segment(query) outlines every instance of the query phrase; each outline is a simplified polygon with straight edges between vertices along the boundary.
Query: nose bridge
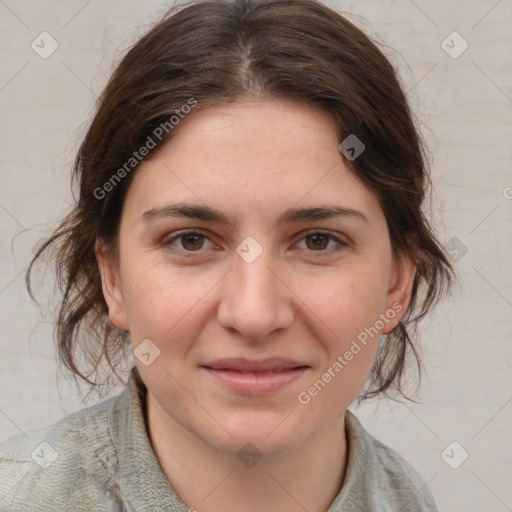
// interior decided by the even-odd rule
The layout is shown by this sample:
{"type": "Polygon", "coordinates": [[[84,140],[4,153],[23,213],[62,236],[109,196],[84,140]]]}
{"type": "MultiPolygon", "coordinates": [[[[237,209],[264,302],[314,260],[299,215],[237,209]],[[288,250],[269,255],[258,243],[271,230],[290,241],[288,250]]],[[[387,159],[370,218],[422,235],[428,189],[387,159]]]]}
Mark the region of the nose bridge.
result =
{"type": "Polygon", "coordinates": [[[275,277],[269,268],[272,265],[270,251],[264,251],[252,261],[246,259],[238,254],[234,257],[233,268],[233,277],[235,284],[236,294],[240,293],[240,299],[251,302],[262,302],[262,304],[270,304],[271,301],[276,298],[276,289],[275,277]]]}
{"type": "Polygon", "coordinates": [[[234,328],[245,337],[253,339],[263,338],[275,329],[285,327],[292,319],[288,295],[286,289],[271,269],[275,267],[272,256],[272,252],[263,248],[256,253],[257,248],[252,240],[240,243],[234,256],[232,269],[227,276],[228,281],[223,288],[222,301],[219,308],[218,321],[226,328],[234,328]]]}

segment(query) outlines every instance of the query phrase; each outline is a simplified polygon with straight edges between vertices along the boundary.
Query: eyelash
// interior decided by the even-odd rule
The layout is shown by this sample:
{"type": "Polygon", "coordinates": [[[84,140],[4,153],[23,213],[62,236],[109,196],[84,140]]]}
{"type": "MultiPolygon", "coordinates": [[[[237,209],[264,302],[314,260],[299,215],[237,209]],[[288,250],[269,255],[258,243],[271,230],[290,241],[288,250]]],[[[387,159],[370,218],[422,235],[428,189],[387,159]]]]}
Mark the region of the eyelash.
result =
{"type": "MultiPolygon", "coordinates": [[[[204,237],[209,240],[209,236],[200,231],[190,229],[180,231],[171,238],[169,239],[164,239],[162,246],[170,249],[174,252],[179,253],[182,255],[187,255],[184,257],[193,257],[194,254],[204,252],[200,249],[195,251],[189,251],[185,249],[178,249],[172,246],[173,242],[189,235],[199,235],[204,237]]],[[[321,253],[317,255],[313,257],[321,257],[326,254],[330,255],[334,253],[337,253],[347,248],[349,244],[343,240],[329,232],[316,229],[306,232],[299,241],[300,242],[309,236],[318,235],[323,235],[329,237],[329,239],[334,240],[338,244],[334,249],[326,250],[325,249],[316,251],[314,250],[310,250],[311,253],[321,253]]]]}

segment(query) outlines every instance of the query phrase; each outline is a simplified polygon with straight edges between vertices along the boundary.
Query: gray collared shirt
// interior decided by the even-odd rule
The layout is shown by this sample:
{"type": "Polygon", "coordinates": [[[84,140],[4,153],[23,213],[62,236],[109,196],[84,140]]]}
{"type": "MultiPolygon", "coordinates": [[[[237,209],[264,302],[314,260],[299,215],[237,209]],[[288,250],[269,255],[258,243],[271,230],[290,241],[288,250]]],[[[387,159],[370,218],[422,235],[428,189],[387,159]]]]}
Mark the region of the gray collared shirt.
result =
{"type": "MultiPolygon", "coordinates": [[[[123,512],[186,512],[190,510],[177,494],[163,472],[150,443],[145,422],[145,404],[146,388],[134,366],[126,386],[119,395],[73,413],[46,429],[14,435],[0,443],[0,512],[78,512],[82,511],[123,512]]],[[[400,455],[371,436],[361,425],[352,412],[346,411],[346,425],[348,448],[347,468],[343,486],[327,512],[438,512],[435,502],[427,486],[417,473],[400,455]]]]}

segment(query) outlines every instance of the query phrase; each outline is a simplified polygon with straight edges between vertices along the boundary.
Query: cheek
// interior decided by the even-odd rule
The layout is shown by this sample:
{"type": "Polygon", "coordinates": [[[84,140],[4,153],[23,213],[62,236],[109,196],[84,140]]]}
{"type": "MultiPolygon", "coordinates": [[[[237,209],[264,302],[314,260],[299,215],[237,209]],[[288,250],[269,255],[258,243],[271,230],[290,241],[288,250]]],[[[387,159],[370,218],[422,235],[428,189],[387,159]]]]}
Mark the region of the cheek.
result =
{"type": "Polygon", "coordinates": [[[387,282],[377,271],[357,271],[352,268],[350,272],[344,271],[325,279],[311,278],[310,287],[303,281],[301,290],[305,297],[309,288],[308,299],[303,301],[309,306],[309,330],[321,344],[324,356],[311,384],[311,392],[315,399],[316,407],[335,411],[348,406],[358,393],[366,380],[374,363],[380,340],[380,331],[378,321],[385,305],[387,282]]]}
{"type": "Polygon", "coordinates": [[[155,263],[143,257],[134,259],[126,265],[125,272],[126,276],[124,290],[126,312],[129,320],[132,337],[135,345],[147,338],[165,350],[171,350],[175,353],[186,350],[191,342],[200,332],[206,320],[204,310],[208,295],[212,293],[219,280],[219,276],[214,273],[208,273],[192,267],[171,267],[160,262],[155,263]]]}
{"type": "Polygon", "coordinates": [[[326,333],[330,333],[330,337],[336,339],[339,344],[355,337],[365,328],[374,325],[379,316],[384,310],[387,294],[386,280],[376,271],[360,271],[353,269],[347,270],[343,270],[320,279],[316,275],[309,280],[302,280],[301,290],[302,296],[307,298],[304,302],[311,310],[310,316],[313,323],[316,317],[316,323],[319,327],[323,327],[326,333]]]}

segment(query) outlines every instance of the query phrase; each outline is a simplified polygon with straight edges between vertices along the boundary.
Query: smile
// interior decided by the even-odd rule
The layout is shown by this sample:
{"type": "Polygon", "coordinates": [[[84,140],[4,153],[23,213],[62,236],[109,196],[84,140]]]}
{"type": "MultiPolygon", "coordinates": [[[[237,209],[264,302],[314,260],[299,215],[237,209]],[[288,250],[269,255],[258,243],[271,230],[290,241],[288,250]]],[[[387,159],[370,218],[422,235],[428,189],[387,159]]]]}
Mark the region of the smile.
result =
{"type": "Polygon", "coordinates": [[[247,371],[243,371],[235,369],[217,369],[206,366],[201,367],[218,383],[229,390],[246,395],[258,395],[269,394],[282,389],[303,375],[310,368],[306,366],[302,366],[290,368],[276,368],[271,370],[247,371]]]}

